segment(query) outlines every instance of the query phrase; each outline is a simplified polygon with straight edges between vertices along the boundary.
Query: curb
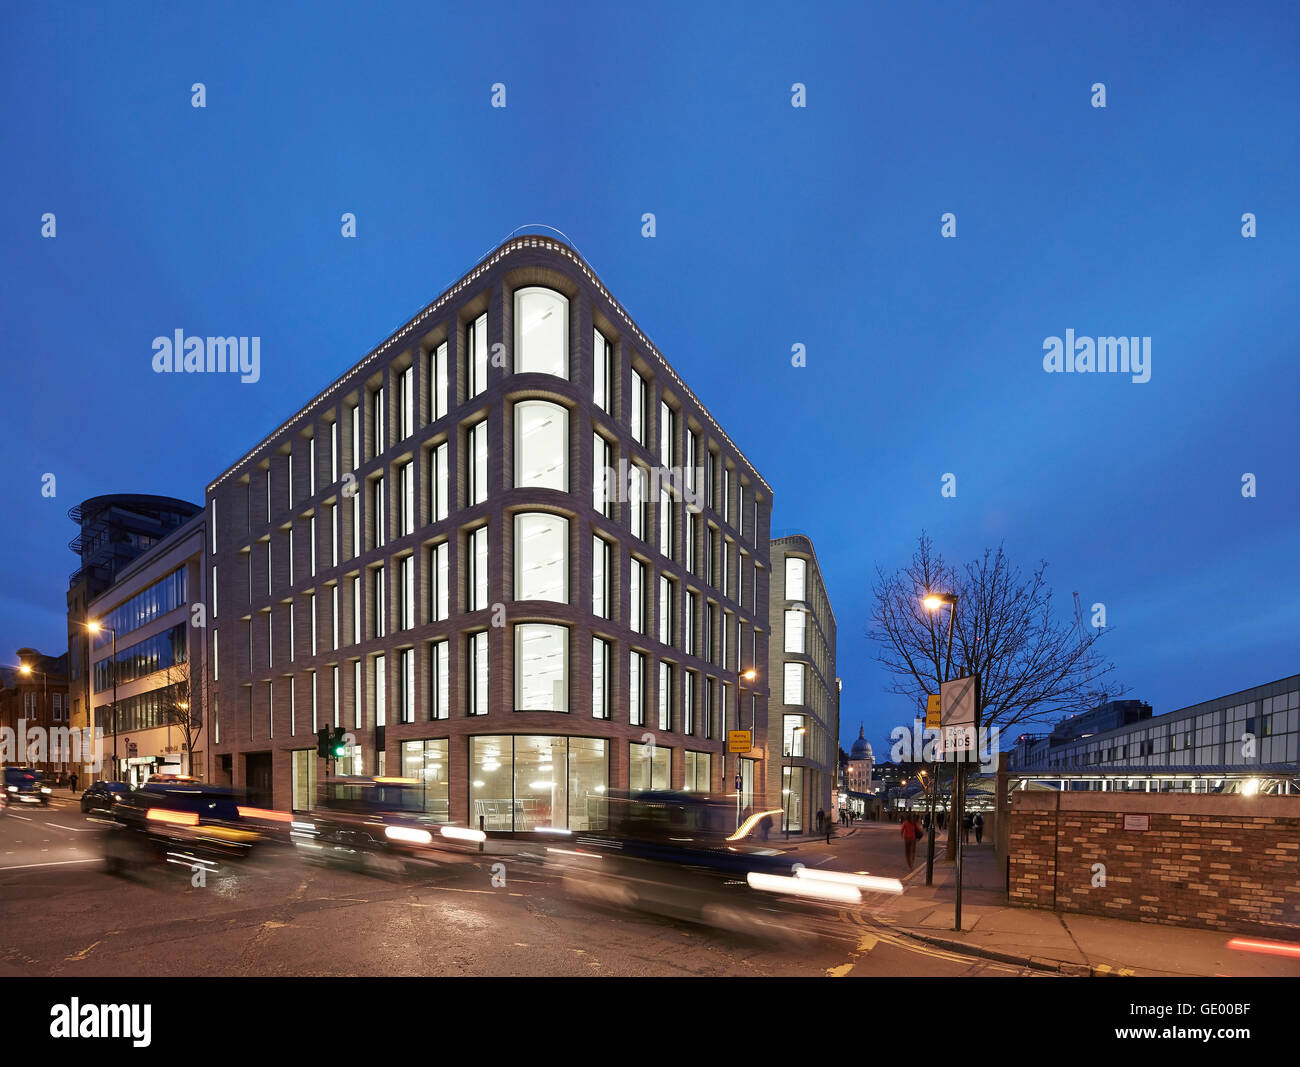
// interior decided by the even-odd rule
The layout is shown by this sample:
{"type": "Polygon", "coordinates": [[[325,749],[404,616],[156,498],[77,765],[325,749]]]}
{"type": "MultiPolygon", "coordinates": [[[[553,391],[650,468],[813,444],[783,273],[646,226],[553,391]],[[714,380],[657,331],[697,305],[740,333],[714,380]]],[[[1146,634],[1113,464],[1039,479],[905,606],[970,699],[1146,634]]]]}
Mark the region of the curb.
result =
{"type": "Polygon", "coordinates": [[[1101,971],[1089,965],[1035,956],[1024,956],[976,946],[968,943],[919,933],[875,919],[896,933],[909,938],[963,954],[1071,977],[1094,977],[1115,976],[1115,971],[1101,971]]]}

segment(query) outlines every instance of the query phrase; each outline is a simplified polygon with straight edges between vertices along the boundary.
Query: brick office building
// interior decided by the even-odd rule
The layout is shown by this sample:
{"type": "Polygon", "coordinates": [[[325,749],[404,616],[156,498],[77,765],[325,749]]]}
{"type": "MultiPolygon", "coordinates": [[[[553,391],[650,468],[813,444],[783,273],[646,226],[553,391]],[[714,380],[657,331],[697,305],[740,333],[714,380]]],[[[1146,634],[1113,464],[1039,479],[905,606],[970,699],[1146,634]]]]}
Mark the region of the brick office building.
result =
{"type": "Polygon", "coordinates": [[[422,781],[427,811],[502,832],[593,825],[608,789],[656,787],[730,792],[736,772],[747,782],[743,804],[762,803],[766,769],[770,487],[577,254],[559,241],[529,236],[508,241],[214,480],[208,488],[213,777],[246,786],[261,800],[300,809],[311,802],[318,769],[314,732],[319,724],[340,724],[353,735],[343,772],[408,776],[422,781]],[[760,742],[744,761],[724,756],[726,729],[736,727],[738,699],[760,742]]]}

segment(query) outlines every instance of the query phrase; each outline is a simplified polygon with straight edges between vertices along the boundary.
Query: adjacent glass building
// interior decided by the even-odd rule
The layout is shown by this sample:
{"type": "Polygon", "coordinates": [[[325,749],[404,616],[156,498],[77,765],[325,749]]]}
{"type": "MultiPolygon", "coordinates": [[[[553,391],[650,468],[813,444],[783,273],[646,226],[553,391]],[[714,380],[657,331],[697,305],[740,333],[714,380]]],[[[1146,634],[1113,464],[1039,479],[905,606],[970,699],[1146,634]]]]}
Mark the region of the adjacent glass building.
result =
{"type": "MultiPolygon", "coordinates": [[[[215,778],[239,784],[263,783],[276,807],[305,807],[316,788],[315,729],[340,724],[355,736],[345,770],[418,780],[427,812],[502,833],[594,826],[610,790],[650,786],[733,792],[737,761],[723,754],[727,729],[767,722],[771,488],[574,250],[554,239],[529,236],[509,240],[210,484],[206,504],[212,533],[208,632],[215,778]]],[[[747,789],[764,787],[763,753],[751,754],[747,789]]]]}

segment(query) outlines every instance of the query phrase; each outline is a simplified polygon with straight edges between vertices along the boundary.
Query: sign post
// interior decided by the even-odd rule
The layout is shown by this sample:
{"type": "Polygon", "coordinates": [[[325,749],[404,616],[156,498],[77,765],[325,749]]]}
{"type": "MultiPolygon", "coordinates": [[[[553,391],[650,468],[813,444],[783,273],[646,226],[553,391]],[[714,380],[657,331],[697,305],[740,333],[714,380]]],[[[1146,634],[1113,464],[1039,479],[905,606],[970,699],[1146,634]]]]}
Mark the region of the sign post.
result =
{"type": "Polygon", "coordinates": [[[965,768],[971,754],[977,750],[975,740],[979,725],[980,709],[980,694],[979,675],[975,674],[954,679],[941,685],[941,713],[943,754],[946,761],[951,754],[956,760],[957,786],[957,803],[953,812],[952,831],[957,833],[956,862],[956,884],[954,930],[961,931],[961,921],[965,788],[965,768]]]}

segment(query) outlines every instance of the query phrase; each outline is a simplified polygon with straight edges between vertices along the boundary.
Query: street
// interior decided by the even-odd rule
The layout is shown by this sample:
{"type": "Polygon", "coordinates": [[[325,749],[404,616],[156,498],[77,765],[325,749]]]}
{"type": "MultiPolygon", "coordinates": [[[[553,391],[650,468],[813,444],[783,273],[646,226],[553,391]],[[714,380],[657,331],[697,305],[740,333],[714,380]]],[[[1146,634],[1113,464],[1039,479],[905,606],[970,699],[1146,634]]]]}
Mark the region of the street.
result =
{"type": "MultiPolygon", "coordinates": [[[[290,852],[272,852],[249,868],[193,886],[189,870],[165,868],[122,877],[105,874],[99,855],[97,821],[82,815],[75,800],[57,796],[48,808],[12,809],[0,819],[0,890],[7,904],[0,919],[0,973],[57,976],[581,976],[1009,976],[1034,972],[910,942],[871,923],[871,904],[830,914],[798,945],[787,947],[643,915],[596,909],[566,898],[556,878],[528,856],[451,856],[446,864],[400,881],[303,864],[290,852]]],[[[827,862],[828,853],[804,842],[798,850],[810,867],[827,862]]],[[[898,855],[870,872],[894,878],[904,874],[900,848],[898,855]]]]}

